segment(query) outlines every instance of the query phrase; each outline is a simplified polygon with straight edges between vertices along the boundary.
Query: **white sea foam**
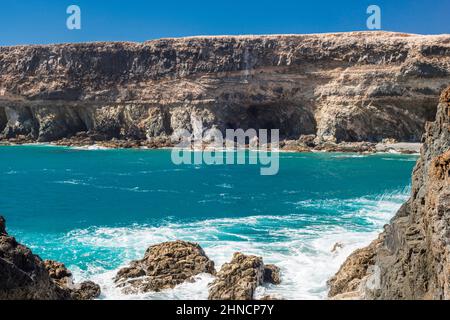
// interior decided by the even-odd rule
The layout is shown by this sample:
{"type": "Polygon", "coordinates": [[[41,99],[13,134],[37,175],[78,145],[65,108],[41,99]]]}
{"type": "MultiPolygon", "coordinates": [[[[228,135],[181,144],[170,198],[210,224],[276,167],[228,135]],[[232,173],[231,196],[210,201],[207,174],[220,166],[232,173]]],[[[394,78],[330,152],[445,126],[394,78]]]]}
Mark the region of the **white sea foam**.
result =
{"type": "MultiPolygon", "coordinates": [[[[114,286],[113,278],[118,269],[109,270],[108,265],[113,260],[122,266],[127,265],[130,260],[141,258],[149,245],[177,239],[199,242],[207,254],[216,264],[217,269],[231,258],[235,251],[262,256],[265,262],[277,264],[282,269],[282,285],[266,285],[258,289],[257,296],[269,294],[279,296],[285,299],[325,299],[327,295],[326,281],[335,273],[348,255],[355,249],[366,245],[377,236],[382,227],[408,197],[409,189],[377,197],[366,197],[348,200],[350,208],[346,214],[325,220],[321,217],[301,214],[280,216],[272,215],[231,218],[219,218],[180,224],[168,222],[160,226],[133,225],[129,227],[105,228],[91,228],[84,230],[75,230],[66,235],[62,241],[66,247],[85,247],[97,250],[120,252],[111,256],[111,260],[89,264],[87,270],[82,270],[74,266],[70,266],[77,279],[90,279],[101,284],[103,293],[101,298],[106,299],[205,299],[207,295],[207,285],[213,280],[211,275],[199,275],[194,283],[186,283],[173,289],[160,292],[135,295],[125,295],[114,286]],[[364,219],[371,223],[365,228],[357,227],[351,222],[353,218],[364,219]],[[334,253],[330,251],[337,242],[343,243],[343,248],[334,253]],[[240,232],[243,228],[251,232],[240,232]]],[[[318,209],[346,200],[331,200],[315,203],[318,209]]]]}
{"type": "Polygon", "coordinates": [[[110,150],[113,148],[110,148],[99,145],[93,144],[95,145],[77,146],[71,146],[70,148],[74,150],[84,150],[88,151],[105,150],[110,150]]]}
{"type": "Polygon", "coordinates": [[[368,155],[356,154],[340,154],[342,155],[336,155],[331,157],[334,158],[344,158],[342,159],[349,158],[363,158],[368,157],[368,155]]]}

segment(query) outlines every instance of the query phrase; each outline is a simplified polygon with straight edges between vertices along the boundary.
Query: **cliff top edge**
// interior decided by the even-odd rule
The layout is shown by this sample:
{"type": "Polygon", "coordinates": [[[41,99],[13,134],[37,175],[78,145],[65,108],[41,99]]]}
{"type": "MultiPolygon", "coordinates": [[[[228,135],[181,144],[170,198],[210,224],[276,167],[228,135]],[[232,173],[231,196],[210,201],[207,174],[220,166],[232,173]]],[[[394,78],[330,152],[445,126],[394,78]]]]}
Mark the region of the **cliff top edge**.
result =
{"type": "Polygon", "coordinates": [[[325,40],[354,38],[358,39],[365,38],[369,38],[404,39],[412,40],[417,39],[431,39],[450,38],[450,34],[425,35],[408,33],[385,31],[353,31],[351,32],[321,33],[301,34],[276,34],[250,35],[203,35],[180,37],[165,37],[141,42],[131,41],[99,41],[85,42],[65,43],[43,44],[25,44],[6,46],[0,46],[0,48],[17,48],[32,47],[79,46],[94,45],[98,46],[105,45],[119,45],[123,44],[128,45],[147,45],[160,42],[180,42],[195,41],[218,40],[251,40],[264,39],[269,40],[308,39],[321,38],[325,40]]]}

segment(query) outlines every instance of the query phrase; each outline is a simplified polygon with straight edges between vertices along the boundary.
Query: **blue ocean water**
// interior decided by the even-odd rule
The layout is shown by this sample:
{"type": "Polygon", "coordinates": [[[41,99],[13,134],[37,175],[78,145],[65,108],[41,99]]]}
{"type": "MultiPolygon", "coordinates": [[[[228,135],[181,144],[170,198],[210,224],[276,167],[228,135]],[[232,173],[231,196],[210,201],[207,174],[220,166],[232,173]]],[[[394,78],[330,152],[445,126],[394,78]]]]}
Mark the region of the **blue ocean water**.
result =
{"type": "Polygon", "coordinates": [[[182,285],[173,290],[127,297],[114,287],[112,278],[119,267],[126,265],[130,260],[142,257],[148,245],[170,240],[181,239],[199,242],[218,267],[229,259],[235,251],[264,256],[265,262],[278,264],[282,268],[283,282],[279,287],[270,285],[259,288],[258,294],[274,294],[287,299],[320,299],[326,297],[326,281],[354,249],[369,243],[408,197],[411,172],[417,158],[413,155],[380,154],[366,155],[331,153],[280,153],[280,172],[274,176],[260,176],[260,167],[253,165],[173,165],[170,150],[92,150],[35,145],[0,147],[0,213],[6,217],[9,232],[44,258],[64,262],[74,273],[77,280],[91,279],[101,284],[104,299],[115,298],[152,299],[207,298],[207,284],[212,278],[207,275],[200,275],[196,282],[182,285]],[[342,243],[344,247],[336,252],[330,252],[336,242],[342,243]]]}

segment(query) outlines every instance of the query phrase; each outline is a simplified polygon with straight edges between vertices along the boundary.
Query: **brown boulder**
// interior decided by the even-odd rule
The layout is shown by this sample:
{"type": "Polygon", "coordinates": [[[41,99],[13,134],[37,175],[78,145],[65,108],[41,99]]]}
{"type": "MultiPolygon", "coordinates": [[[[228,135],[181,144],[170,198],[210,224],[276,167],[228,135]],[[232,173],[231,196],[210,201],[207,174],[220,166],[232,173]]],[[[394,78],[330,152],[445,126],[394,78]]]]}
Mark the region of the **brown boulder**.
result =
{"type": "Polygon", "coordinates": [[[44,263],[45,267],[47,270],[50,276],[58,285],[62,286],[66,286],[72,283],[72,273],[66,268],[64,264],[53,260],[45,260],[44,263]]]}
{"type": "Polygon", "coordinates": [[[261,257],[250,255],[245,255],[238,252],[233,255],[232,261],[223,265],[216,278],[209,286],[209,300],[251,300],[253,299],[256,288],[265,282],[276,283],[280,283],[279,268],[273,265],[269,265],[265,266],[261,257]]]}
{"type": "Polygon", "coordinates": [[[115,280],[117,286],[123,287],[124,293],[132,293],[154,291],[171,288],[186,281],[192,281],[194,276],[203,273],[215,274],[214,263],[208,258],[203,250],[198,244],[184,241],[175,241],[154,245],[148,248],[142,260],[138,260],[131,262],[130,266],[122,269],[117,273],[115,280]]]}
{"type": "Polygon", "coordinates": [[[72,294],[71,295],[74,300],[91,300],[99,297],[101,293],[101,290],[99,285],[91,281],[86,281],[76,285],[75,286],[72,290],[72,294]]]}
{"type": "Polygon", "coordinates": [[[281,275],[280,268],[272,264],[266,264],[264,268],[264,282],[275,284],[280,284],[281,282],[281,275]]]}

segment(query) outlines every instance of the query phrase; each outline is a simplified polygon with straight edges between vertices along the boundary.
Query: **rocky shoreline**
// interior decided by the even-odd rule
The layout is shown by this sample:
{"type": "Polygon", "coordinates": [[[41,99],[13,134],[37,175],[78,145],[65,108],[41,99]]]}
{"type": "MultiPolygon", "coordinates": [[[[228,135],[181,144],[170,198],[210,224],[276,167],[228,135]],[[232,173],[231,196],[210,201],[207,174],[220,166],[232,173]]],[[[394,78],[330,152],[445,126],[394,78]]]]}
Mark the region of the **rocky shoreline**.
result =
{"type": "Polygon", "coordinates": [[[333,299],[383,299],[446,300],[450,299],[450,155],[450,87],[442,93],[435,122],[427,124],[421,155],[413,172],[411,197],[400,209],[378,238],[367,247],[358,250],[348,257],[337,273],[329,282],[330,289],[329,296],[333,299]]]}
{"type": "MultiPolygon", "coordinates": [[[[132,261],[128,266],[119,270],[114,278],[115,285],[125,294],[131,294],[160,291],[170,289],[185,282],[194,282],[197,275],[207,273],[215,276],[213,281],[208,286],[210,300],[255,300],[255,289],[266,282],[276,285],[281,283],[281,275],[280,270],[276,265],[264,264],[262,257],[243,254],[239,252],[235,253],[229,263],[225,263],[217,273],[213,262],[209,259],[201,247],[195,243],[178,240],[149,246],[142,260],[132,261]]],[[[5,219],[0,215],[0,300],[89,300],[99,298],[101,294],[101,289],[99,285],[91,281],[75,284],[70,271],[61,263],[51,260],[43,260],[38,256],[33,254],[29,248],[19,243],[7,233],[5,219]]],[[[279,299],[276,297],[266,296],[262,299],[279,299]]]]}
{"type": "Polygon", "coordinates": [[[0,215],[0,300],[88,300],[96,298],[100,295],[100,287],[96,284],[90,281],[86,281],[81,283],[74,283],[71,272],[62,264],[54,261],[48,260],[43,261],[39,256],[33,254],[29,248],[17,242],[15,238],[9,235],[6,230],[6,223],[4,218],[0,215]]]}
{"type": "MultiPolygon", "coordinates": [[[[333,152],[371,154],[376,153],[418,154],[420,151],[421,143],[402,142],[398,142],[394,139],[386,139],[379,143],[369,142],[343,142],[339,143],[329,142],[315,143],[314,141],[308,142],[309,136],[307,137],[301,137],[297,140],[283,140],[279,143],[279,147],[275,150],[281,152],[333,152]]],[[[66,138],[48,143],[37,143],[24,137],[20,137],[6,140],[0,140],[0,146],[29,145],[39,144],[80,148],[85,149],[165,149],[174,148],[173,142],[166,138],[161,138],[141,141],[137,140],[122,140],[118,139],[104,140],[96,140],[84,134],[80,134],[74,137],[66,138]]],[[[208,149],[208,144],[204,144],[203,149],[208,149]]],[[[250,149],[247,144],[244,148],[250,149]]],[[[271,150],[270,146],[266,147],[271,150]]]]}

